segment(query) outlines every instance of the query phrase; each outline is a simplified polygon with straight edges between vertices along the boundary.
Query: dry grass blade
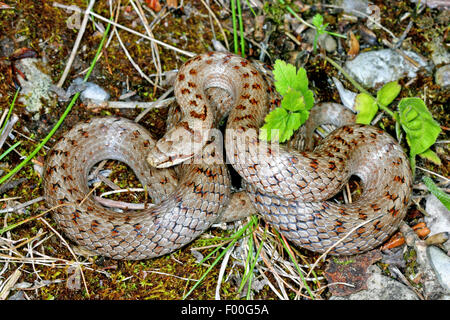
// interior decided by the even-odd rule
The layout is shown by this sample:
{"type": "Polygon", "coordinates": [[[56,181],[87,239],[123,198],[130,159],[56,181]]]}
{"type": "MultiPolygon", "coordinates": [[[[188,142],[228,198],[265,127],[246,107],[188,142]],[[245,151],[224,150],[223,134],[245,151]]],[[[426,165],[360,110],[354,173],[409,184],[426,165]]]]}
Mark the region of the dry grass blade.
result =
{"type": "Polygon", "coordinates": [[[89,13],[94,5],[95,4],[95,0],[90,0],[90,1],[84,15],[80,30],[78,32],[77,38],[75,42],[74,46],[70,55],[64,71],[63,74],[57,84],[57,87],[62,87],[66,78],[69,73],[72,64],[74,60],[79,46],[83,37],[89,18],[89,13]]]}

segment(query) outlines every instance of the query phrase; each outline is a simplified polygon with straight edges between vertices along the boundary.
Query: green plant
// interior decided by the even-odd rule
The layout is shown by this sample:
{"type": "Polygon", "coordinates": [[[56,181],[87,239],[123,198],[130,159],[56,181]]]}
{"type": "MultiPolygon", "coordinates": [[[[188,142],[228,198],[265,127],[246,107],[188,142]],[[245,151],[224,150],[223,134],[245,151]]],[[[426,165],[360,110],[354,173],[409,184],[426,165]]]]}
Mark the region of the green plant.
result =
{"type": "MultiPolygon", "coordinates": [[[[211,271],[214,267],[235,244],[239,240],[247,236],[251,236],[251,234],[258,224],[258,217],[254,215],[250,217],[250,221],[245,225],[234,233],[231,237],[231,241],[228,245],[215,259],[205,272],[185,295],[184,294],[183,300],[185,300],[202,282],[211,271]]],[[[223,247],[228,242],[224,242],[210,253],[203,259],[199,262],[199,266],[208,259],[215,253],[223,247]]],[[[251,281],[251,276],[249,279],[247,276],[247,281],[251,281]]],[[[252,270],[252,266],[248,266],[251,268],[252,270]]]]}
{"type": "Polygon", "coordinates": [[[237,55],[239,51],[238,36],[237,23],[237,19],[239,20],[239,25],[240,45],[241,53],[242,57],[245,57],[245,43],[244,38],[243,21],[240,0],[231,0],[232,19],[233,25],[234,46],[234,50],[237,55]],[[236,10],[237,12],[237,18],[236,16],[236,10]]]}
{"type": "Polygon", "coordinates": [[[401,134],[401,127],[406,134],[406,139],[410,149],[410,160],[413,172],[415,171],[415,157],[418,155],[440,165],[441,162],[439,158],[430,148],[435,142],[441,130],[440,126],[433,118],[422,99],[416,97],[402,98],[398,105],[398,111],[394,112],[389,107],[401,91],[401,86],[395,81],[385,84],[377,93],[376,99],[349,75],[345,70],[334,61],[326,56],[320,55],[337,69],[360,91],[355,100],[355,108],[359,113],[357,116],[357,123],[369,124],[377,112],[379,108],[386,112],[396,121],[396,127],[397,139],[399,139],[401,134]]]}
{"type": "Polygon", "coordinates": [[[431,193],[436,196],[445,207],[449,210],[450,210],[450,195],[446,193],[438,187],[436,185],[430,177],[424,176],[422,179],[425,184],[431,193]]]}
{"type": "Polygon", "coordinates": [[[433,151],[429,149],[435,142],[441,130],[440,126],[433,118],[422,99],[416,97],[404,98],[398,103],[398,112],[392,112],[388,107],[400,93],[402,87],[395,81],[385,84],[377,93],[377,97],[375,98],[367,92],[362,92],[356,96],[355,103],[355,108],[358,112],[356,123],[369,124],[377,112],[379,107],[389,113],[396,121],[397,137],[400,138],[400,126],[405,133],[407,142],[410,148],[410,158],[414,171],[415,161],[415,156],[419,155],[428,159],[440,165],[440,159],[433,151]]]}
{"type": "Polygon", "coordinates": [[[328,31],[326,29],[329,24],[327,23],[324,24],[324,20],[322,15],[321,14],[317,14],[313,17],[312,21],[312,25],[313,24],[316,30],[316,33],[313,42],[313,49],[314,53],[316,53],[317,45],[317,41],[319,36],[326,33],[330,35],[339,37],[346,38],[346,37],[340,34],[328,31]]]}
{"type": "Polygon", "coordinates": [[[282,143],[288,140],[297,129],[308,119],[309,111],[314,106],[314,101],[313,92],[308,89],[308,80],[305,69],[301,68],[297,71],[294,66],[281,60],[276,60],[274,67],[275,88],[283,97],[280,107],[274,109],[266,116],[264,124],[260,131],[260,139],[269,141],[272,140],[277,140],[282,143]]]}

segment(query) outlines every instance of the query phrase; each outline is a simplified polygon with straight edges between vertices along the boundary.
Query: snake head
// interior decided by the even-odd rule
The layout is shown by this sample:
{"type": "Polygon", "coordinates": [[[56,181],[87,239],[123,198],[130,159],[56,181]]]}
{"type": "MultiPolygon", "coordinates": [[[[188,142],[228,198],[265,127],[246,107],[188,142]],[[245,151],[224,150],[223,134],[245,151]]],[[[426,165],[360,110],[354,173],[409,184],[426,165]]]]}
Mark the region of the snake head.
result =
{"type": "Polygon", "coordinates": [[[163,138],[159,140],[156,144],[150,151],[147,157],[147,162],[152,166],[158,168],[165,168],[179,164],[188,160],[197,155],[201,155],[204,146],[208,140],[210,135],[210,130],[194,129],[199,126],[190,126],[185,122],[179,122],[176,126],[169,130],[163,138]]]}

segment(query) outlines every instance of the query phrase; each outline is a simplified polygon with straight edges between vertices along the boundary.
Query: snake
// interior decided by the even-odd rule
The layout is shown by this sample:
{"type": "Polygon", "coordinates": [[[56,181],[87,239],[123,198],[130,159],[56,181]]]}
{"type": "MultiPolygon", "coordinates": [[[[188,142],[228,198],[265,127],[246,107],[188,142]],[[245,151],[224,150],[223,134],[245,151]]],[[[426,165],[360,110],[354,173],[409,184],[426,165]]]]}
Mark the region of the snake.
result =
{"type": "Polygon", "coordinates": [[[167,133],[157,141],[140,125],[130,120],[115,117],[97,118],[78,124],[61,137],[49,153],[44,169],[44,195],[56,221],[70,239],[98,254],[117,259],[137,260],[161,256],[186,245],[223,217],[225,212],[252,209],[294,244],[313,251],[341,255],[357,254],[374,248],[381,244],[395,231],[406,214],[412,190],[412,174],[408,159],[399,143],[383,130],[369,125],[355,124],[355,115],[336,103],[322,103],[313,108],[306,123],[286,145],[259,139],[259,130],[269,112],[281,104],[272,82],[258,66],[240,56],[223,52],[209,52],[190,59],[180,67],[174,85],[174,92],[178,105],[170,110],[167,133]],[[116,212],[97,203],[87,187],[87,177],[93,166],[104,159],[123,161],[132,169],[143,186],[147,186],[154,205],[145,210],[116,212]],[[360,195],[353,203],[341,204],[333,198],[353,176],[359,177],[362,190],[360,195]],[[338,127],[313,147],[312,136],[318,125],[328,123],[338,127]],[[244,191],[233,195],[230,177],[226,164],[230,164],[242,179],[244,191]],[[219,123],[227,116],[224,142],[217,130],[219,123]]]}

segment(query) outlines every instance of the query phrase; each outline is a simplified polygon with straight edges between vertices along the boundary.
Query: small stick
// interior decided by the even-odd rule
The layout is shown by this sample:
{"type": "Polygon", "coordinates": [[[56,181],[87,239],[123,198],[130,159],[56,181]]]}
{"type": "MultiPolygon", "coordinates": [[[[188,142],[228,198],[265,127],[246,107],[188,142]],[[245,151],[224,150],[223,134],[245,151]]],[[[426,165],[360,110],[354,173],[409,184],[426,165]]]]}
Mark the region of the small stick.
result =
{"type": "MultiPolygon", "coordinates": [[[[173,88],[171,88],[168,90],[161,96],[154,102],[157,103],[158,103],[162,101],[169,95],[173,92],[173,88]]],[[[135,118],[135,120],[133,121],[138,122],[153,108],[148,108],[144,110],[135,118]]]]}
{"type": "Polygon", "coordinates": [[[434,175],[442,179],[447,182],[450,182],[450,179],[445,177],[446,176],[443,176],[427,169],[417,166],[416,167],[416,168],[434,175]]]}
{"type": "Polygon", "coordinates": [[[225,33],[223,28],[214,12],[211,9],[204,1],[205,0],[201,0],[202,3],[206,8],[210,14],[216,22],[223,36],[225,43],[225,45],[228,51],[230,50],[228,41],[225,33]]]}
{"type": "Polygon", "coordinates": [[[132,203],[131,203],[102,198],[94,195],[94,199],[101,204],[108,207],[115,208],[119,208],[125,210],[142,210],[147,209],[155,205],[153,204],[132,203]]]}
{"type": "Polygon", "coordinates": [[[90,0],[90,2],[85,12],[83,20],[80,28],[78,32],[77,38],[69,58],[62,76],[57,84],[57,87],[61,88],[70,70],[72,64],[85,31],[89,18],[89,13],[95,3],[95,0],[90,0]]]}
{"type": "Polygon", "coordinates": [[[21,204],[15,207],[6,209],[0,210],[0,214],[3,213],[7,213],[16,211],[29,206],[33,204],[44,200],[44,197],[42,196],[37,198],[36,198],[21,204]]]}
{"type": "Polygon", "coordinates": [[[144,102],[132,101],[128,102],[124,101],[108,101],[98,104],[92,101],[89,102],[87,106],[89,108],[110,108],[127,109],[131,109],[140,108],[147,109],[162,108],[166,107],[170,104],[175,101],[174,97],[161,100],[150,102],[144,102]]]}
{"type": "Polygon", "coordinates": [[[13,113],[10,119],[7,123],[0,137],[0,150],[12,130],[13,127],[15,123],[19,120],[18,116],[13,113]]]}

